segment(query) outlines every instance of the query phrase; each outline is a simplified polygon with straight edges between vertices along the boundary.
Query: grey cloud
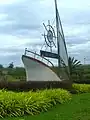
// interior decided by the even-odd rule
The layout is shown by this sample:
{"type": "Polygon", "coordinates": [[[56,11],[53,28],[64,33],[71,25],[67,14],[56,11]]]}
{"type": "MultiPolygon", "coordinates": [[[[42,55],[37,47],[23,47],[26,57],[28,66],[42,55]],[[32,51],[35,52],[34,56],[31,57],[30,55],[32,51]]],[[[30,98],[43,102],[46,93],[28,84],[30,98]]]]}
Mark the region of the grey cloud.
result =
{"type": "MultiPolygon", "coordinates": [[[[8,16],[6,20],[7,21],[11,21],[11,23],[4,26],[1,26],[0,29],[0,33],[4,33],[16,35],[19,36],[17,35],[25,36],[25,37],[30,35],[32,36],[31,32],[29,31],[40,31],[40,27],[43,20],[48,18],[48,14],[49,14],[50,11],[50,13],[52,16],[53,17],[54,17],[51,11],[53,9],[46,8],[44,11],[44,6],[42,6],[40,5],[40,1],[38,0],[39,1],[34,1],[32,2],[28,0],[25,1],[23,0],[23,2],[21,1],[20,3],[8,5],[3,7],[3,9],[2,11],[0,7],[1,12],[8,14],[8,16]],[[49,13],[47,14],[47,11],[49,13]],[[46,14],[44,14],[45,12],[46,14]],[[38,9],[35,9],[36,8],[38,9]],[[48,11],[49,10],[49,11],[49,12],[48,11]]],[[[67,23],[69,28],[70,26],[68,25],[74,25],[74,26],[78,24],[80,25],[81,23],[84,24],[89,24],[90,19],[90,15],[89,11],[85,11],[77,10],[79,11],[72,9],[63,9],[65,8],[61,9],[59,7],[59,10],[63,10],[60,13],[63,26],[65,26],[67,23]],[[75,11],[73,14],[73,10],[75,11]]],[[[50,16],[49,18],[51,18],[50,16]]],[[[39,38],[39,35],[38,36],[39,38]]]]}
{"type": "MultiPolygon", "coordinates": [[[[90,64],[90,56],[86,57],[88,56],[85,57],[85,55],[84,57],[85,53],[80,52],[82,53],[77,54],[73,53],[69,53],[69,56],[73,57],[78,60],[80,60],[83,65],[84,61],[84,58],[86,58],[85,62],[86,64],[90,64]]],[[[90,51],[88,54],[89,56],[90,51]]]]}
{"type": "Polygon", "coordinates": [[[39,31],[38,33],[39,29],[38,31],[39,27],[40,26],[34,25],[22,25],[24,24],[20,25],[21,24],[17,25],[19,24],[13,25],[15,24],[11,25],[13,24],[9,25],[3,26],[0,27],[0,34],[9,34],[17,36],[20,36],[18,35],[25,37],[34,37],[34,39],[36,35],[36,38],[38,36],[39,38],[39,31]],[[35,34],[35,33],[36,33],[37,34],[35,34]],[[33,34],[33,35],[32,36],[32,34],[33,34]]]}
{"type": "Polygon", "coordinates": [[[9,63],[14,62],[15,67],[17,65],[23,65],[21,58],[21,54],[17,54],[15,55],[3,56],[4,57],[0,56],[0,64],[3,64],[4,66],[8,66],[9,63]]]}
{"type": "Polygon", "coordinates": [[[84,25],[82,24],[86,25],[84,24],[88,25],[89,24],[90,26],[90,11],[89,13],[90,7],[88,10],[86,9],[87,10],[83,9],[67,8],[60,8],[59,11],[60,9],[60,14],[62,23],[66,25],[84,25]]]}
{"type": "MultiPolygon", "coordinates": [[[[32,43],[28,43],[24,45],[22,46],[24,47],[12,47],[0,48],[0,56],[5,57],[9,59],[10,59],[10,56],[16,56],[16,55],[20,57],[23,53],[24,55],[25,49],[26,48],[28,48],[28,50],[33,51],[35,52],[35,50],[38,54],[41,48],[41,42],[40,44],[36,43],[38,44],[34,43],[36,44],[32,43]]],[[[19,62],[19,59],[18,60],[19,62]]]]}
{"type": "Polygon", "coordinates": [[[43,44],[43,42],[30,43],[31,42],[25,44],[27,47],[31,46],[35,47],[38,46],[42,46],[43,44]]]}
{"type": "Polygon", "coordinates": [[[86,43],[89,41],[90,41],[90,39],[86,37],[86,38],[74,36],[66,36],[66,41],[67,45],[73,45],[86,43]]]}
{"type": "MultiPolygon", "coordinates": [[[[32,10],[34,9],[31,4],[29,8],[27,3],[27,5],[26,5],[22,2],[19,4],[4,6],[3,9],[3,10],[0,9],[2,11],[4,12],[1,12],[8,15],[6,19],[3,21],[12,21],[7,24],[3,25],[1,23],[0,30],[0,34],[2,33],[13,34],[17,34],[15,35],[20,34],[20,35],[22,34],[23,36],[23,32],[25,35],[27,31],[27,33],[30,31],[38,31],[40,27],[39,19],[40,15],[38,18],[38,13],[37,15],[35,11],[32,10]]],[[[28,1],[29,3],[31,2],[29,1],[28,1]]]]}
{"type": "Polygon", "coordinates": [[[25,49],[21,48],[0,48],[0,53],[7,53],[5,52],[10,53],[17,53],[15,54],[20,53],[25,49]]]}

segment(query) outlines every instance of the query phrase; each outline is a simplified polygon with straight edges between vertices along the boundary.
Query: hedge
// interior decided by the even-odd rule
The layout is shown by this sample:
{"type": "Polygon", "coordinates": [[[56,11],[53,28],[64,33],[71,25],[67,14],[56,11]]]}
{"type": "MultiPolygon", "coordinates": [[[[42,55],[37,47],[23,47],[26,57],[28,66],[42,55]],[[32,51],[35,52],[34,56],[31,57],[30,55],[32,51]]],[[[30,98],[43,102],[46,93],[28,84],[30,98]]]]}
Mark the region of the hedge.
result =
{"type": "Polygon", "coordinates": [[[62,104],[69,101],[70,99],[71,101],[71,95],[68,91],[61,89],[53,89],[47,90],[48,89],[44,90],[39,90],[36,92],[28,91],[30,92],[17,92],[17,93],[15,92],[3,90],[0,90],[0,117],[14,117],[18,116],[17,117],[25,115],[35,115],[40,113],[41,112],[47,111],[52,107],[58,103],[62,104]]]}
{"type": "Polygon", "coordinates": [[[75,90],[79,93],[90,93],[90,84],[73,84],[72,86],[74,90],[75,90]]]}

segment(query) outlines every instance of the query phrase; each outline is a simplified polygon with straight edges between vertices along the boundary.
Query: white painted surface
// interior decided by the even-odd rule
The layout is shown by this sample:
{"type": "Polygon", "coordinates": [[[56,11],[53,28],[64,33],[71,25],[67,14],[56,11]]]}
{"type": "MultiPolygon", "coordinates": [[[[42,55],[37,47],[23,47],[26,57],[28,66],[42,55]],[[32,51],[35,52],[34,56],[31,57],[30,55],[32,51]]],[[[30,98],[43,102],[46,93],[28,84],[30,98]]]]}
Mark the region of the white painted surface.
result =
{"type": "Polygon", "coordinates": [[[61,81],[57,75],[47,66],[43,65],[43,64],[38,62],[38,61],[30,59],[29,57],[23,56],[22,55],[22,60],[25,67],[27,79],[27,81],[61,81]]]}

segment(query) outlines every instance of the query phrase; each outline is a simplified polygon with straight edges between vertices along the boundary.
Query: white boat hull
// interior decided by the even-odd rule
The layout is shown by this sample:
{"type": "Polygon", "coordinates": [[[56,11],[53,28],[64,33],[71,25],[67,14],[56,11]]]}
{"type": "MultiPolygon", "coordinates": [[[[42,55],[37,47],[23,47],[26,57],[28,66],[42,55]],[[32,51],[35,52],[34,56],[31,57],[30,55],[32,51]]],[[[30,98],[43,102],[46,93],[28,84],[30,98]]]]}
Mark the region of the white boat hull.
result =
{"type": "Polygon", "coordinates": [[[27,81],[62,81],[60,79],[56,74],[56,73],[51,70],[49,66],[41,61],[36,59],[32,57],[29,57],[25,55],[24,56],[23,54],[22,59],[26,72],[27,81]]]}

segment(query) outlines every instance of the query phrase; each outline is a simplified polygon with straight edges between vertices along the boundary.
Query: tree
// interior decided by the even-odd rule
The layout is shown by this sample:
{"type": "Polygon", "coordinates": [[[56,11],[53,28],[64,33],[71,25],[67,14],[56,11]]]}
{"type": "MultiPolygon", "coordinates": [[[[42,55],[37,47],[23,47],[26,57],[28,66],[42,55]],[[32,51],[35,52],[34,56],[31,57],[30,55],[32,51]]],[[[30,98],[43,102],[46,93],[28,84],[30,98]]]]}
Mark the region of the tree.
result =
{"type": "Polygon", "coordinates": [[[11,63],[10,63],[8,68],[14,68],[14,66],[13,62],[11,63]]]}
{"type": "Polygon", "coordinates": [[[73,57],[74,58],[69,57],[68,60],[69,68],[70,76],[72,79],[72,75],[75,74],[79,74],[79,72],[77,72],[78,68],[80,68],[81,64],[81,62],[76,59],[73,57]]]}
{"type": "Polygon", "coordinates": [[[2,64],[0,64],[0,78],[3,74],[3,68],[4,68],[2,64]]]}
{"type": "Polygon", "coordinates": [[[4,68],[2,64],[0,64],[0,69],[4,68]]]}

